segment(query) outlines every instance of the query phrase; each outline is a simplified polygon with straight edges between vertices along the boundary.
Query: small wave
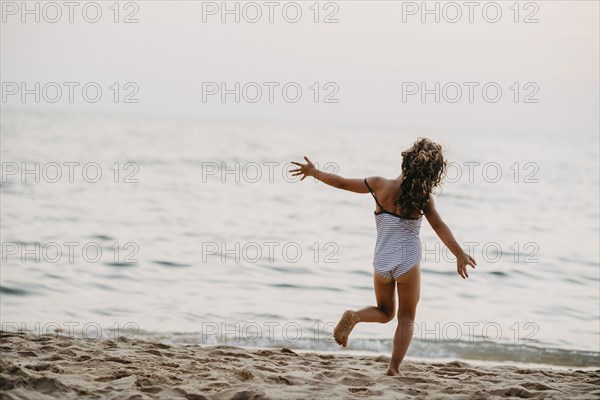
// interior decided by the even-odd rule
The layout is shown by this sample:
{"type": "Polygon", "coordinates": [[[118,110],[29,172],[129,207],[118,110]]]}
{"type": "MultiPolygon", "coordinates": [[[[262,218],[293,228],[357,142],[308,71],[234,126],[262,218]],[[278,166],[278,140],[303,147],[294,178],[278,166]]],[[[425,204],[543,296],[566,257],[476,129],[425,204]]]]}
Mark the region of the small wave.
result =
{"type": "Polygon", "coordinates": [[[372,276],[372,272],[369,272],[365,270],[352,270],[348,272],[355,274],[366,276],[372,276]]]}
{"type": "Polygon", "coordinates": [[[168,261],[155,260],[154,263],[162,266],[171,267],[191,267],[191,265],[190,264],[180,263],[168,261]]]}
{"type": "Polygon", "coordinates": [[[282,288],[290,288],[294,289],[311,290],[320,290],[331,291],[342,292],[343,290],[334,287],[314,286],[295,285],[291,284],[284,283],[280,283],[278,284],[270,284],[269,286],[273,287],[282,288]]]}
{"type": "MultiPolygon", "coordinates": [[[[539,364],[569,367],[600,367],[600,353],[596,352],[539,347],[523,344],[498,343],[482,341],[467,342],[463,341],[430,341],[415,339],[412,343],[407,355],[411,357],[423,359],[458,359],[489,362],[510,362],[526,364],[539,364]]],[[[277,348],[286,347],[292,349],[335,352],[340,351],[340,346],[335,343],[330,332],[320,332],[314,331],[318,340],[305,338],[293,341],[280,338],[265,338],[246,340],[215,335],[202,335],[186,334],[166,336],[167,341],[208,345],[229,345],[245,347],[277,348]]],[[[347,350],[390,355],[392,348],[392,339],[383,339],[356,338],[350,341],[347,350]]]]}
{"type": "Polygon", "coordinates": [[[108,291],[115,291],[118,289],[116,289],[112,286],[100,283],[92,283],[90,286],[103,290],[108,291]]]}
{"type": "Polygon", "coordinates": [[[95,239],[107,241],[114,240],[114,238],[110,236],[101,234],[97,234],[99,235],[94,235],[91,237],[95,239]]]}
{"type": "Polygon", "coordinates": [[[425,268],[421,269],[422,273],[427,274],[443,275],[448,276],[452,276],[457,273],[455,271],[447,270],[437,270],[425,268]]]}
{"type": "Polygon", "coordinates": [[[105,265],[113,267],[133,267],[137,265],[136,263],[115,262],[114,262],[109,262],[105,263],[105,265]]]}
{"type": "Polygon", "coordinates": [[[590,266],[594,267],[598,267],[599,265],[597,261],[589,260],[585,260],[579,259],[579,260],[571,258],[561,257],[556,257],[557,260],[559,260],[561,264],[574,264],[572,263],[590,266]]]}
{"type": "Polygon", "coordinates": [[[309,274],[313,271],[311,269],[302,267],[281,267],[269,265],[261,265],[261,266],[277,271],[286,273],[303,274],[309,274]]]}
{"type": "Polygon", "coordinates": [[[6,286],[0,286],[0,293],[2,294],[18,296],[26,296],[32,294],[28,291],[23,289],[14,288],[11,288],[6,286]]]}

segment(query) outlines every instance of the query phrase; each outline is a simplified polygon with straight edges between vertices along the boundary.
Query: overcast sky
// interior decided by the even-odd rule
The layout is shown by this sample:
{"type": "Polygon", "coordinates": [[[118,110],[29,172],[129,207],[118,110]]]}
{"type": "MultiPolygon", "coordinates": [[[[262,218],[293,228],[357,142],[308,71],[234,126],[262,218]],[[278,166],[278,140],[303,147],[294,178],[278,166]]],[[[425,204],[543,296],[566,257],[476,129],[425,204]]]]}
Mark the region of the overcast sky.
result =
{"type": "MultiPolygon", "coordinates": [[[[481,2],[471,10],[462,2],[438,4],[440,21],[435,23],[435,14],[422,14],[421,2],[361,1],[315,2],[276,2],[271,10],[263,1],[251,4],[238,3],[240,22],[236,23],[234,14],[221,14],[221,2],[165,1],[139,1],[120,4],[118,17],[111,2],[98,2],[103,13],[97,23],[86,22],[95,18],[96,7],[83,2],[73,9],[73,23],[69,23],[69,8],[58,2],[62,16],[58,19],[55,8],[39,2],[39,22],[35,22],[35,14],[23,14],[21,2],[2,2],[1,53],[2,107],[78,111],[98,113],[142,114],[218,119],[246,119],[360,124],[476,132],[484,129],[493,133],[574,134],[597,139],[599,128],[599,1],[541,1],[518,4],[518,16],[512,2],[481,2]],[[83,99],[82,86],[93,81],[103,90],[101,99],[95,104],[83,99]],[[40,104],[36,104],[32,94],[21,100],[22,81],[31,89],[40,81],[40,104]],[[221,99],[221,83],[234,90],[236,81],[240,83],[240,103],[232,93],[221,99]],[[42,87],[50,82],[57,82],[64,92],[55,104],[47,100],[55,98],[54,86],[42,87]],[[69,89],[63,82],[73,82],[74,103],[69,103],[69,89]],[[434,90],[421,101],[421,85],[434,90]],[[440,82],[440,103],[435,102],[435,83],[440,82]],[[287,22],[295,19],[298,7],[303,12],[297,23],[287,22]],[[125,94],[139,103],[123,103],[125,94]],[[297,88],[302,89],[302,97],[294,103],[297,88]],[[503,91],[498,101],[493,103],[497,88],[503,91]],[[249,102],[257,98],[257,85],[263,91],[256,103],[249,102]],[[263,15],[253,24],[257,9],[263,15]],[[123,23],[126,16],[138,23],[123,23]],[[119,103],[113,98],[118,86],[119,103]],[[455,102],[459,87],[463,95],[455,102]],[[474,101],[468,101],[471,87],[474,101]],[[274,102],[268,101],[271,88],[274,102]],[[486,83],[488,100],[482,89],[486,83]],[[275,22],[269,23],[269,10],[275,22]]],[[[232,10],[237,2],[227,2],[232,10]]],[[[36,2],[28,2],[32,10],[36,2]]]]}

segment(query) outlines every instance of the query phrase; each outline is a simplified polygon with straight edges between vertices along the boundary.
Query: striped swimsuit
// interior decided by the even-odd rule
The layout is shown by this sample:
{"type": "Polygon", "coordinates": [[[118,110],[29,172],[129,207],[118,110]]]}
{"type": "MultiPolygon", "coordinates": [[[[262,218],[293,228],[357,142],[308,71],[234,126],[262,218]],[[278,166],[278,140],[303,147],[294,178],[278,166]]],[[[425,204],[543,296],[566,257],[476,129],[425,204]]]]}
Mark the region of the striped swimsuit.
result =
{"type": "Polygon", "coordinates": [[[383,277],[396,279],[408,272],[420,262],[421,254],[421,243],[419,235],[422,217],[414,219],[404,218],[396,214],[385,210],[378,201],[367,182],[365,177],[364,182],[379,207],[380,211],[375,213],[377,236],[373,262],[373,266],[376,272],[383,277]]]}

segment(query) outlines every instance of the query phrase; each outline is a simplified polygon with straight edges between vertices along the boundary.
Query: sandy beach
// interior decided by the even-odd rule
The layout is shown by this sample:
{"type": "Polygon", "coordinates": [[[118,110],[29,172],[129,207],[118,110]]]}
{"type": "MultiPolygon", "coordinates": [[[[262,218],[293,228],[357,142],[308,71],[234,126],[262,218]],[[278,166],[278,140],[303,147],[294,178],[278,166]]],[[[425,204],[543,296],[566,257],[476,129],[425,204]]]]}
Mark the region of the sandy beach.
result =
{"type": "Polygon", "coordinates": [[[523,398],[548,399],[597,399],[600,394],[600,370],[529,369],[513,366],[481,367],[458,361],[443,363],[404,362],[401,377],[384,376],[388,356],[365,356],[300,353],[284,348],[268,350],[247,349],[225,346],[171,345],[132,339],[121,338],[117,341],[81,339],[55,335],[31,335],[3,332],[1,336],[0,391],[1,399],[78,399],[82,398],[143,399],[165,398],[174,399],[307,399],[311,398],[450,399],[523,398]]]}

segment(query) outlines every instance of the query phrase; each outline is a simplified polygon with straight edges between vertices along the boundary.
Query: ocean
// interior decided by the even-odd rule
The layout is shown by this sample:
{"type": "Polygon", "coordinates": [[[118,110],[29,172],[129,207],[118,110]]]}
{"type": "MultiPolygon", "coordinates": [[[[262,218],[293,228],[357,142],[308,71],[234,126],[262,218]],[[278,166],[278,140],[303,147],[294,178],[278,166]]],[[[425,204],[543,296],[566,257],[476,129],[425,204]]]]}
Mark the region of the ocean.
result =
{"type": "Polygon", "coordinates": [[[330,335],[343,311],[374,304],[372,257],[375,243],[374,201],[371,196],[337,190],[309,178],[301,182],[288,173],[289,161],[300,161],[306,155],[321,168],[349,177],[382,176],[392,178],[400,174],[401,154],[419,136],[427,136],[443,144],[449,165],[447,180],[434,196],[441,215],[479,265],[462,281],[452,258],[425,220],[422,226],[422,285],[414,337],[407,357],[529,363],[596,368],[600,361],[599,168],[598,139],[572,134],[549,138],[542,133],[496,137],[439,132],[419,132],[376,126],[293,123],[286,121],[230,121],[169,118],[3,111],[1,126],[2,161],[1,208],[2,264],[0,274],[2,329],[82,335],[91,339],[123,336],[183,343],[287,348],[318,351],[390,353],[395,324],[359,324],[350,337],[348,349],[340,349],[330,335]]]}

